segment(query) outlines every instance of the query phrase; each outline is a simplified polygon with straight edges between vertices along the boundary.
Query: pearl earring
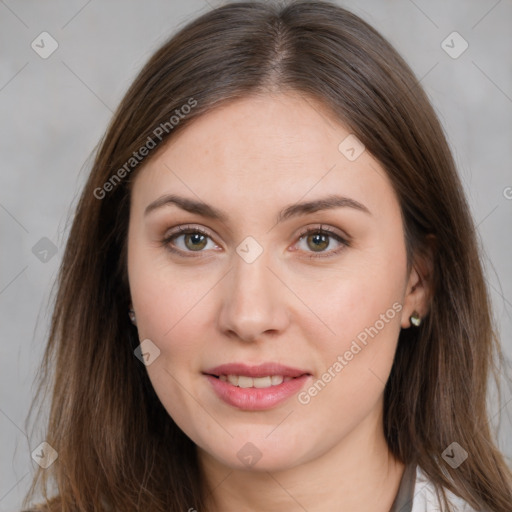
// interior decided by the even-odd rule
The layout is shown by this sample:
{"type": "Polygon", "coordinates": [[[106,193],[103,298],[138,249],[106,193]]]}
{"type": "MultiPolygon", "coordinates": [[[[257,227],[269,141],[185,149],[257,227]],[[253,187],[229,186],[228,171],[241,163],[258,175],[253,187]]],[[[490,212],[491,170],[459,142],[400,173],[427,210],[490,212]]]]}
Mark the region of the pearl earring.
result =
{"type": "Polygon", "coordinates": [[[410,319],[411,324],[415,326],[416,327],[420,326],[422,320],[419,314],[415,309],[412,314],[409,319],[410,319]]]}
{"type": "Polygon", "coordinates": [[[129,317],[132,323],[132,324],[136,325],[136,318],[135,313],[133,309],[129,309],[129,317]]]}

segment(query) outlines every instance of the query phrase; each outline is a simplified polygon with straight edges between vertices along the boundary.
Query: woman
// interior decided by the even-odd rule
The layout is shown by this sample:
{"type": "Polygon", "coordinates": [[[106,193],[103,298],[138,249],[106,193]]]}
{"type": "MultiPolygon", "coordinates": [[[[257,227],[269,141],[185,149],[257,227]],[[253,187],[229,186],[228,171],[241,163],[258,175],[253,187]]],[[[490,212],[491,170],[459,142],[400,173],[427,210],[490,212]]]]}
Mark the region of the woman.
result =
{"type": "Polygon", "coordinates": [[[46,380],[55,367],[55,382],[46,441],[59,456],[35,477],[31,491],[39,484],[46,497],[42,510],[204,511],[339,510],[382,512],[448,510],[511,511],[511,474],[489,430],[485,399],[489,373],[500,350],[492,329],[489,303],[470,214],[442,129],[426,97],[407,64],[378,33],[355,15],[328,2],[312,1],[279,7],[261,2],[231,4],[215,10],[190,23],[155,53],[136,79],[118,109],[101,145],[77,210],[62,265],[52,326],[43,366],[46,380]],[[56,497],[45,494],[51,477],[57,485],[56,497]]]}

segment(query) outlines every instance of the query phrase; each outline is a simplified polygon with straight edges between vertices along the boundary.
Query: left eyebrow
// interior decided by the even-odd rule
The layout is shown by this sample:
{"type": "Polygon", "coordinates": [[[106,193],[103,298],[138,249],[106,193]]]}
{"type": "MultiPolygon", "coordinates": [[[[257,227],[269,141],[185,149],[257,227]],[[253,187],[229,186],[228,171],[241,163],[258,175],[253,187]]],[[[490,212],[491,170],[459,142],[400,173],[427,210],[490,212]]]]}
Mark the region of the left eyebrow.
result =
{"type": "MultiPolygon", "coordinates": [[[[286,207],[279,212],[276,219],[276,224],[293,217],[330,209],[345,207],[356,209],[367,214],[372,215],[369,209],[361,203],[353,199],[347,197],[336,195],[331,195],[326,197],[317,199],[311,201],[293,204],[286,207]]],[[[151,212],[166,205],[173,204],[189,212],[205,217],[218,220],[227,223],[228,217],[225,213],[209,204],[193,199],[170,194],[162,196],[151,203],[145,208],[144,215],[146,216],[151,212]]]]}
{"type": "Polygon", "coordinates": [[[288,206],[279,213],[276,219],[276,224],[295,216],[303,215],[314,212],[342,207],[352,208],[366,213],[372,215],[369,209],[361,203],[353,199],[347,197],[336,195],[331,195],[324,198],[321,198],[307,202],[298,203],[288,206]]]}

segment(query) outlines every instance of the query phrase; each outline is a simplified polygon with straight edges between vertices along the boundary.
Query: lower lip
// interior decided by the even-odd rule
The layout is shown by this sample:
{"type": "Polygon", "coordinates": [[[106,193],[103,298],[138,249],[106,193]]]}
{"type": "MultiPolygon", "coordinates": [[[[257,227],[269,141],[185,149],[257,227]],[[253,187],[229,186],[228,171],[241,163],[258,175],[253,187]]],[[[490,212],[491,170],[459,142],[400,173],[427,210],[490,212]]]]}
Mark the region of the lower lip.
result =
{"type": "Polygon", "coordinates": [[[228,404],[239,409],[255,411],[269,409],[279,404],[300,391],[311,375],[303,375],[275,386],[271,386],[267,388],[242,388],[221,380],[210,375],[205,375],[211,384],[218,397],[228,404]]]}

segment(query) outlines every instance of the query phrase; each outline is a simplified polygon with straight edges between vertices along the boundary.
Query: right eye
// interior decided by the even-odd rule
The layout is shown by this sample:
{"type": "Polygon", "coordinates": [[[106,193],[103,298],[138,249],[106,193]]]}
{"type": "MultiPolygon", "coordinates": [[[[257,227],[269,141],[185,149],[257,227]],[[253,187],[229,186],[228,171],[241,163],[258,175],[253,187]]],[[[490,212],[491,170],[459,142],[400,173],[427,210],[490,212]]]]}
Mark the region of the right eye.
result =
{"type": "Polygon", "coordinates": [[[209,238],[213,245],[211,248],[218,247],[211,238],[208,232],[199,227],[179,226],[162,240],[162,245],[165,246],[170,252],[187,257],[191,255],[185,253],[197,253],[204,252],[203,249],[207,248],[209,238]]]}

